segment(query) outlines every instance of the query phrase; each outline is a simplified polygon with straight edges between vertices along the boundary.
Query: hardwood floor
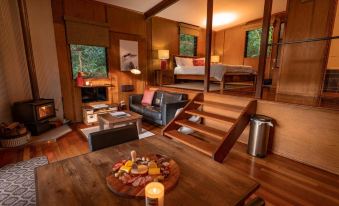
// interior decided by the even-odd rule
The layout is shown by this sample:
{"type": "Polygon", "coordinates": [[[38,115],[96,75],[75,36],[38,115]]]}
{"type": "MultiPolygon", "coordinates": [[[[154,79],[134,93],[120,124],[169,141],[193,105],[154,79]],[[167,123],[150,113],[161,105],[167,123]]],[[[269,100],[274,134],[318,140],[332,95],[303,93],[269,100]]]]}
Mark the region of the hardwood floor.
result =
{"type": "MultiPolygon", "coordinates": [[[[267,157],[262,159],[249,156],[246,152],[246,144],[237,143],[231,151],[223,163],[225,167],[231,168],[244,175],[250,176],[261,184],[260,189],[256,192],[254,196],[259,196],[265,199],[267,205],[339,205],[339,176],[311,167],[299,163],[270,153],[267,157]]],[[[87,141],[79,132],[79,128],[83,128],[85,125],[77,124],[72,126],[73,131],[54,142],[48,142],[16,149],[0,150],[0,167],[7,164],[29,159],[38,156],[47,155],[49,162],[53,162],[57,161],[89,152],[87,141]]],[[[160,133],[161,128],[155,126],[143,121],[143,128],[156,134],[160,133]]]]}

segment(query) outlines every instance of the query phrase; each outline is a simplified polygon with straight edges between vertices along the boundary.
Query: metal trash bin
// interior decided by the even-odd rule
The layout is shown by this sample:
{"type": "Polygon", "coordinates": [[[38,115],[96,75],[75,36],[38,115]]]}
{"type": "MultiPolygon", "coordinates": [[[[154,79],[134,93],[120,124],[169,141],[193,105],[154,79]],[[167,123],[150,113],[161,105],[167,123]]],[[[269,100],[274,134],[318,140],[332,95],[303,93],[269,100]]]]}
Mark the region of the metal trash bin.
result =
{"type": "Polygon", "coordinates": [[[265,157],[267,153],[268,141],[269,143],[270,128],[273,127],[272,118],[262,115],[255,115],[251,117],[250,126],[250,130],[248,143],[248,147],[247,151],[249,155],[260,157],[265,157]]]}

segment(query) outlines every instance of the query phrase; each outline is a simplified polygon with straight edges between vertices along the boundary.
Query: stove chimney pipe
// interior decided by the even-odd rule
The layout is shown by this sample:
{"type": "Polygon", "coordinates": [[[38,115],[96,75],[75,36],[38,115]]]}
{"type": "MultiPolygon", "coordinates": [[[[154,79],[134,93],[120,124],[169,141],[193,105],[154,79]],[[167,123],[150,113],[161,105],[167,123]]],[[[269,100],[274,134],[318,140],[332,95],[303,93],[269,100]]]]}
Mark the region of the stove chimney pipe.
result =
{"type": "Polygon", "coordinates": [[[28,69],[30,81],[32,95],[34,100],[36,100],[40,99],[39,89],[34,60],[32,45],[30,31],[28,15],[27,10],[26,0],[17,0],[19,8],[20,18],[22,30],[25,49],[26,58],[28,69]]]}

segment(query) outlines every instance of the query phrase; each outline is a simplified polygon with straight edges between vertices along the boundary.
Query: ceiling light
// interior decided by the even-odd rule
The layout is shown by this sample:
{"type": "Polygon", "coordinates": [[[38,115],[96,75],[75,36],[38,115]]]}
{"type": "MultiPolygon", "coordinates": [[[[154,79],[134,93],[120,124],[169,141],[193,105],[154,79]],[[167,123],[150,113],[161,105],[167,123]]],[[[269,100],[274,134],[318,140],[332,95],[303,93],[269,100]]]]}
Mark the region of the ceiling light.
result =
{"type": "MultiPolygon", "coordinates": [[[[217,27],[226,25],[236,20],[237,17],[238,16],[233,13],[218,13],[213,15],[213,27],[217,27]]],[[[206,25],[206,18],[203,23],[203,25],[207,26],[206,25]]]]}

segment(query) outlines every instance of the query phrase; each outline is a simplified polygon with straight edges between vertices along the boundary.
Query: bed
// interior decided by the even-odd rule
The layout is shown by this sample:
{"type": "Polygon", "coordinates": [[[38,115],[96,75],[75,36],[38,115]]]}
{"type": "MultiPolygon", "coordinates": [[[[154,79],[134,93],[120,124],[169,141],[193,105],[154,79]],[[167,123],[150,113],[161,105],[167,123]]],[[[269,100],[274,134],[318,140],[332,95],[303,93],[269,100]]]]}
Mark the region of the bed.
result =
{"type": "MultiPolygon", "coordinates": [[[[230,78],[237,77],[240,79],[244,79],[253,81],[253,85],[255,85],[256,79],[256,72],[251,66],[241,65],[234,65],[216,64],[212,64],[210,70],[210,81],[219,82],[220,84],[220,93],[222,94],[224,91],[224,85],[230,78]],[[240,78],[245,77],[247,78],[240,78]]],[[[179,56],[174,56],[174,76],[175,80],[204,80],[205,70],[205,66],[196,66],[192,65],[189,61],[194,59],[193,57],[179,56]],[[186,63],[181,62],[177,63],[179,61],[186,61],[186,63]]],[[[202,59],[201,57],[197,59],[202,59]]]]}

